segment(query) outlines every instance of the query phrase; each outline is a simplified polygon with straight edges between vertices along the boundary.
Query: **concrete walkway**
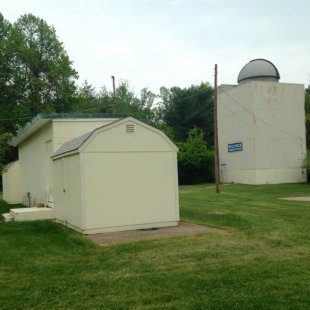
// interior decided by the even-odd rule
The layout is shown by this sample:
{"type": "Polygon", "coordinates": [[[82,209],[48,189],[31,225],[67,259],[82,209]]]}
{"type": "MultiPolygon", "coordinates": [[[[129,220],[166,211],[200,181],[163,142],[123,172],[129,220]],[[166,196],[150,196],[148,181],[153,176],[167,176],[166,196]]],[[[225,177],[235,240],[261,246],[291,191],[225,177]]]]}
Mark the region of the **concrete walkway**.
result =
{"type": "Polygon", "coordinates": [[[221,229],[213,228],[205,226],[188,223],[181,222],[178,226],[169,227],[147,230],[138,230],[126,231],[107,233],[88,235],[86,237],[96,242],[103,246],[114,244],[126,243],[126,242],[142,240],[163,238],[179,236],[194,235],[225,232],[225,230],[221,229]]]}

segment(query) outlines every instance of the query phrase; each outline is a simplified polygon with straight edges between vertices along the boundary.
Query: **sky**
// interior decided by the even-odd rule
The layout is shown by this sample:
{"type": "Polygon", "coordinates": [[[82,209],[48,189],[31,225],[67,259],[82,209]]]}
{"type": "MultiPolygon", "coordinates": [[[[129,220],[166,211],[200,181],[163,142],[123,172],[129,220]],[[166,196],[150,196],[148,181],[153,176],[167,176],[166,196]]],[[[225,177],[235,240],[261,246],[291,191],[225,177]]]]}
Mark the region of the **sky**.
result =
{"type": "Polygon", "coordinates": [[[174,86],[187,87],[205,82],[214,83],[214,65],[218,63],[218,84],[236,84],[238,75],[242,67],[252,59],[264,58],[274,63],[280,72],[280,82],[310,84],[310,38],[308,37],[310,26],[309,14],[310,10],[310,0],[152,0],[0,0],[0,11],[8,21],[14,22],[24,13],[31,13],[45,20],[50,26],[54,26],[59,39],[63,44],[79,75],[79,86],[86,80],[98,90],[103,86],[112,89],[111,75],[115,75],[116,85],[122,80],[127,80],[135,93],[139,93],[142,88],[147,87],[157,94],[161,86],[170,87],[174,86]]]}

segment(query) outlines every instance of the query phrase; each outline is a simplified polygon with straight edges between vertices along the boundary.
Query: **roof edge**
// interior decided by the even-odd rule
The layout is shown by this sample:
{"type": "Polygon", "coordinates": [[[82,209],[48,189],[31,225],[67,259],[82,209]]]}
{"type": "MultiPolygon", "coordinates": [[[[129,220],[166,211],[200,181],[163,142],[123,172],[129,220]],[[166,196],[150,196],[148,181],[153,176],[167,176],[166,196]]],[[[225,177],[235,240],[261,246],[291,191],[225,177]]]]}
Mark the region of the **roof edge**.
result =
{"type": "Polygon", "coordinates": [[[39,114],[34,117],[27,123],[26,123],[24,127],[17,131],[16,135],[9,141],[9,145],[14,146],[18,145],[35,132],[41,128],[49,122],[55,119],[85,119],[108,118],[123,118],[129,116],[126,114],[77,114],[64,113],[60,114],[39,114]],[[34,130],[30,131],[31,127],[34,130]],[[36,128],[33,127],[37,124],[36,128]],[[38,123],[41,121],[41,124],[38,123]]]}

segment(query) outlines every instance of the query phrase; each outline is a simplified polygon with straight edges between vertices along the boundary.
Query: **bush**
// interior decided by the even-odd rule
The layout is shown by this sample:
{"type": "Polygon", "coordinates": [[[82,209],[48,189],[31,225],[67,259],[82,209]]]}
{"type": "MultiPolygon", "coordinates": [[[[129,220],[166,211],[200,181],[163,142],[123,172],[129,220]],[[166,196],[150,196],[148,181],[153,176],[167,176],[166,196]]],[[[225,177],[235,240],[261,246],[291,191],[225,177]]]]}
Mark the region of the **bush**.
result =
{"type": "Polygon", "coordinates": [[[194,128],[189,131],[187,141],[184,143],[179,143],[178,164],[179,184],[191,184],[205,182],[209,182],[214,181],[214,151],[208,148],[207,144],[204,139],[204,134],[200,129],[194,128]]]}

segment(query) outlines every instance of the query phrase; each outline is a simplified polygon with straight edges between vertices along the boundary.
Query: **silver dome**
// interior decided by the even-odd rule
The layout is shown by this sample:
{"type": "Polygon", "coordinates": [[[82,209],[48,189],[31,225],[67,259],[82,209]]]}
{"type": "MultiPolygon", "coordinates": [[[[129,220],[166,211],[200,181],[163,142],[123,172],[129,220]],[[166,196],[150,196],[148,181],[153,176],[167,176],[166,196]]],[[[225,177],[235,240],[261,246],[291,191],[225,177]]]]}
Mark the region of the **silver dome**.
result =
{"type": "Polygon", "coordinates": [[[255,59],[253,60],[252,60],[243,67],[240,72],[238,76],[238,83],[241,83],[248,80],[256,80],[267,81],[278,82],[280,78],[280,75],[278,70],[273,63],[267,60],[263,59],[255,59]]]}

